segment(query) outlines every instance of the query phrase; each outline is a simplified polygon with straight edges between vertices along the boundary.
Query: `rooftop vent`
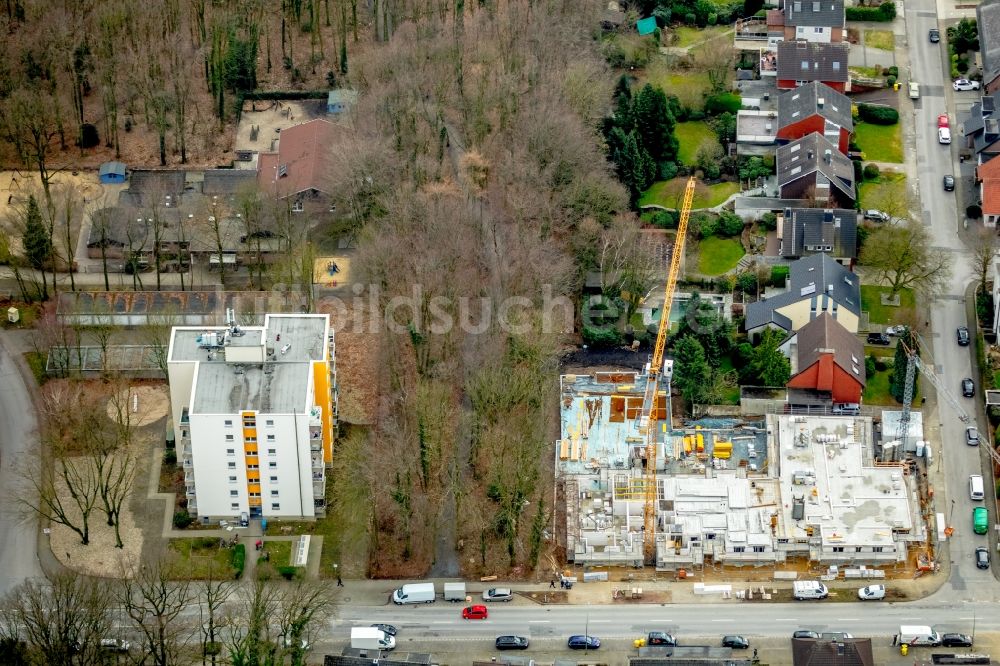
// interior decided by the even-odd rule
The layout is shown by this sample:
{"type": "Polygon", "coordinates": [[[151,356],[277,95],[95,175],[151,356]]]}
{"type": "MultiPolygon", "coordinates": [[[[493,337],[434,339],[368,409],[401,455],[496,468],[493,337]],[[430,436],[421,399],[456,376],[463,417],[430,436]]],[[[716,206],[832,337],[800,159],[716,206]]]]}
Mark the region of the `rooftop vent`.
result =
{"type": "Polygon", "coordinates": [[[823,108],[825,103],[825,99],[821,97],[817,99],[817,107],[819,108],[823,108]]]}

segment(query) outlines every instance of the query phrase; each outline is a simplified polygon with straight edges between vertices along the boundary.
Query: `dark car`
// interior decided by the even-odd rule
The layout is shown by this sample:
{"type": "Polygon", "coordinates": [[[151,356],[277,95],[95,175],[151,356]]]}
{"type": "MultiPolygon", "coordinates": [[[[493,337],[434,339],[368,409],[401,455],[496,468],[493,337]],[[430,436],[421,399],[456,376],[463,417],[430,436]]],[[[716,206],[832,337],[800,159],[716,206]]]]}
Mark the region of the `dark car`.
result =
{"type": "Polygon", "coordinates": [[[672,646],[676,646],[677,644],[675,637],[668,633],[658,631],[648,632],[647,641],[647,645],[672,646]]]}
{"type": "Polygon", "coordinates": [[[522,649],[527,649],[529,646],[529,641],[526,637],[510,635],[496,637],[495,646],[497,650],[522,649]]]}
{"type": "Polygon", "coordinates": [[[890,345],[891,343],[889,336],[883,333],[869,333],[867,336],[867,344],[882,345],[890,345]]]}
{"type": "Polygon", "coordinates": [[[987,548],[983,547],[977,547],[975,551],[976,563],[978,569],[988,569],[990,566],[990,556],[987,548]]]}
{"type": "Polygon", "coordinates": [[[722,647],[728,647],[734,649],[749,649],[749,641],[742,636],[736,635],[727,635],[722,638],[721,643],[722,647]]]}
{"type": "Polygon", "coordinates": [[[943,184],[944,190],[949,192],[954,191],[955,187],[955,181],[954,176],[950,175],[945,175],[943,178],[943,184]]]}
{"type": "Polygon", "coordinates": [[[973,380],[970,378],[964,378],[961,383],[962,393],[963,397],[973,397],[975,394],[975,386],[973,380]]]}
{"type": "Polygon", "coordinates": [[[570,649],[585,650],[596,649],[600,647],[600,641],[597,637],[586,635],[574,635],[569,637],[567,644],[570,649]]]}
{"type": "Polygon", "coordinates": [[[397,628],[393,625],[389,624],[377,623],[370,626],[376,628],[382,631],[389,636],[397,636],[397,628]]]}
{"type": "Polygon", "coordinates": [[[933,28],[929,30],[929,39],[931,43],[940,43],[940,33],[937,28],[933,28]]]}
{"type": "Polygon", "coordinates": [[[946,633],[941,635],[941,645],[945,647],[973,647],[973,642],[971,636],[958,633],[946,633]]]}
{"type": "Polygon", "coordinates": [[[811,630],[798,630],[793,633],[793,638],[814,639],[818,639],[820,635],[816,632],[811,630]]]}
{"type": "Polygon", "coordinates": [[[957,341],[960,346],[968,346],[970,343],[970,336],[968,328],[964,326],[957,328],[957,341]]]}

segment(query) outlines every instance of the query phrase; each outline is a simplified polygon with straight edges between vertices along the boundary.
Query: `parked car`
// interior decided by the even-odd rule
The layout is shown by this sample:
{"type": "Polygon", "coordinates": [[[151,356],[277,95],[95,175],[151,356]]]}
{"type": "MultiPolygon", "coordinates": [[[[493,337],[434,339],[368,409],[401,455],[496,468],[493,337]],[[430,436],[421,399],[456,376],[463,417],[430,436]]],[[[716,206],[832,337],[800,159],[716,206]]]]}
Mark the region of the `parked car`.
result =
{"type": "Polygon", "coordinates": [[[826,640],[836,641],[840,640],[853,639],[853,634],[846,632],[823,632],[819,635],[821,639],[826,640]]]}
{"type": "Polygon", "coordinates": [[[955,187],[955,180],[953,175],[945,175],[943,178],[943,186],[944,190],[949,192],[954,191],[955,187]]]}
{"type": "Polygon", "coordinates": [[[920,95],[919,84],[916,82],[911,81],[908,85],[909,98],[914,99],[918,99],[920,95]]]}
{"type": "Polygon", "coordinates": [[[647,638],[647,645],[676,646],[677,642],[674,636],[668,633],[659,631],[653,631],[648,633],[647,638]]]}
{"type": "Polygon", "coordinates": [[[945,647],[973,647],[973,642],[971,636],[958,633],[946,633],[941,635],[941,645],[945,647]]]}
{"type": "Polygon", "coordinates": [[[482,595],[483,602],[501,601],[506,602],[512,601],[513,597],[512,590],[508,588],[491,588],[484,591],[482,595]]]}
{"type": "Polygon", "coordinates": [[[968,346],[970,343],[970,335],[969,330],[966,326],[962,326],[957,329],[957,341],[960,346],[968,346]]]}
{"type": "Polygon", "coordinates": [[[980,438],[977,426],[968,426],[965,431],[965,436],[967,445],[972,446],[978,446],[980,442],[980,438]]]}
{"type": "Polygon", "coordinates": [[[970,80],[965,78],[958,78],[953,83],[953,89],[956,91],[971,91],[980,89],[981,85],[979,81],[970,80]]]}
{"type": "Polygon", "coordinates": [[[988,549],[984,547],[977,547],[975,550],[975,555],[977,568],[982,569],[989,569],[990,565],[990,557],[988,549]]]}
{"type": "Polygon", "coordinates": [[[483,605],[473,605],[463,609],[462,614],[463,619],[488,619],[488,609],[483,605]]]}
{"type": "Polygon", "coordinates": [[[814,639],[819,639],[819,633],[811,630],[796,630],[793,634],[793,638],[814,639]]]}
{"type": "Polygon", "coordinates": [[[728,647],[734,649],[749,649],[749,642],[745,637],[738,635],[727,635],[722,638],[721,643],[722,647],[728,647]]]}
{"type": "Polygon", "coordinates": [[[961,383],[963,397],[973,397],[975,394],[975,386],[973,380],[970,378],[964,378],[961,383]]]}
{"type": "Polygon", "coordinates": [[[929,30],[929,39],[931,43],[940,43],[940,33],[937,28],[933,28],[929,30]]]}
{"type": "Polygon", "coordinates": [[[878,584],[874,584],[863,587],[859,589],[858,594],[859,599],[864,600],[881,600],[885,598],[886,594],[886,589],[884,585],[878,584]]]}
{"type": "Polygon", "coordinates": [[[397,636],[397,629],[394,625],[381,623],[371,624],[371,627],[381,630],[384,633],[389,636],[397,636]]]}
{"type": "Polygon", "coordinates": [[[973,508],[973,530],[975,534],[984,535],[988,533],[988,513],[986,508],[981,506],[973,508]]]}
{"type": "Polygon", "coordinates": [[[883,333],[869,333],[866,338],[867,344],[880,345],[890,345],[891,343],[889,336],[883,333]]]}
{"type": "Polygon", "coordinates": [[[567,644],[567,646],[571,649],[583,650],[598,649],[601,644],[598,637],[586,635],[574,635],[569,637],[567,644]]]}
{"type": "Polygon", "coordinates": [[[887,213],[874,209],[869,209],[864,211],[864,218],[868,220],[879,222],[890,222],[890,217],[887,213]]]}
{"type": "Polygon", "coordinates": [[[940,128],[950,128],[948,113],[938,114],[937,121],[937,126],[940,128]]]}
{"type": "Polygon", "coordinates": [[[496,650],[503,650],[514,649],[521,650],[529,648],[529,641],[526,637],[511,635],[507,635],[503,636],[497,636],[495,643],[496,650]]]}
{"type": "Polygon", "coordinates": [[[951,144],[951,136],[950,129],[946,127],[938,127],[938,139],[940,144],[951,144]]]}

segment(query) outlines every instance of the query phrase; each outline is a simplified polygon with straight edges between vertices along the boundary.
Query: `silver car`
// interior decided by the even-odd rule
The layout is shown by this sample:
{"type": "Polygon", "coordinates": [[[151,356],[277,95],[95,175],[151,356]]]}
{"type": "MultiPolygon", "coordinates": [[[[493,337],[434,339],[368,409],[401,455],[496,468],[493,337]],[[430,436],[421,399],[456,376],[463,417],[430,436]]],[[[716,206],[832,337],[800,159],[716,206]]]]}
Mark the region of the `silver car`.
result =
{"type": "Polygon", "coordinates": [[[500,601],[507,602],[511,601],[513,598],[512,590],[508,588],[492,588],[483,592],[482,597],[484,602],[500,601]]]}

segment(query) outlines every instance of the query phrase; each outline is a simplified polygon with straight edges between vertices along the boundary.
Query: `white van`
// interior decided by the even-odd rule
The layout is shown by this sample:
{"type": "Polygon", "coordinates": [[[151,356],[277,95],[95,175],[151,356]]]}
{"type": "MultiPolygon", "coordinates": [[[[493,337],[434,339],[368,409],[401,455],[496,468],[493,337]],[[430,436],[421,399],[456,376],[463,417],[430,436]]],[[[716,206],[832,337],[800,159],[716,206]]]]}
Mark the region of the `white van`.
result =
{"type": "Polygon", "coordinates": [[[356,649],[379,650],[392,650],[395,646],[395,638],[387,635],[381,630],[375,627],[353,627],[351,630],[351,647],[356,649]]]}
{"type": "Polygon", "coordinates": [[[936,647],[941,644],[941,636],[929,626],[909,625],[901,625],[898,637],[898,643],[913,646],[929,646],[936,647]]]}
{"type": "Polygon", "coordinates": [[[827,587],[822,583],[818,581],[793,581],[793,596],[795,600],[818,599],[823,599],[827,597],[829,593],[827,587]]]}
{"type": "Polygon", "coordinates": [[[981,475],[969,475],[969,487],[970,499],[977,501],[983,500],[985,496],[983,479],[981,475]]]}
{"type": "Polygon", "coordinates": [[[938,127],[938,139],[940,144],[951,144],[951,138],[950,129],[947,127],[938,127]]]}
{"type": "Polygon", "coordinates": [[[412,584],[406,584],[392,592],[392,601],[398,605],[422,603],[434,603],[436,596],[436,591],[433,583],[416,583],[412,584]]]}

